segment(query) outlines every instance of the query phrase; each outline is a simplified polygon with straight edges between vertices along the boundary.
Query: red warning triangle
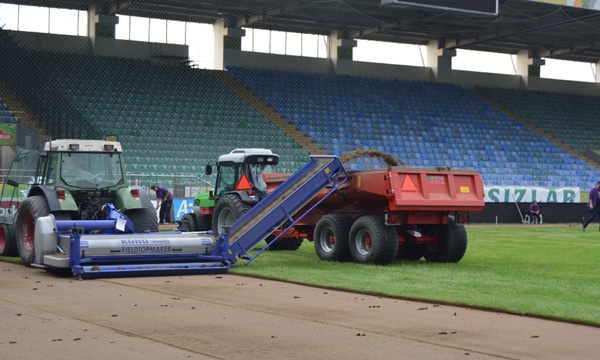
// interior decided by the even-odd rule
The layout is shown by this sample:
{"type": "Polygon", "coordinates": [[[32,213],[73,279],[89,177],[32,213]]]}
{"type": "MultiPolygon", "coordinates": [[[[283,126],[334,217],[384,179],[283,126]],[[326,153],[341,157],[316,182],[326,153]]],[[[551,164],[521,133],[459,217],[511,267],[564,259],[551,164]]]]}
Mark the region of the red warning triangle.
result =
{"type": "Polygon", "coordinates": [[[239,180],[237,185],[236,188],[238,191],[245,190],[251,190],[252,188],[252,186],[249,181],[247,176],[244,173],[239,180]]]}
{"type": "Polygon", "coordinates": [[[415,184],[409,175],[406,176],[401,188],[402,191],[411,192],[416,192],[417,190],[417,188],[415,184]]]}

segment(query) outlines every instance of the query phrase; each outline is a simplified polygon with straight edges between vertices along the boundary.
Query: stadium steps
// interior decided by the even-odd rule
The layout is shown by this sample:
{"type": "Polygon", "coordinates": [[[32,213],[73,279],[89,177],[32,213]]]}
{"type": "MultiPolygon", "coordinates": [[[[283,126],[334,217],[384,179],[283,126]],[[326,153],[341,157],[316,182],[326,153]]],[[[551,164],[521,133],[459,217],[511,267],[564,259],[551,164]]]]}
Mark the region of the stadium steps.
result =
{"type": "Polygon", "coordinates": [[[587,149],[583,151],[582,152],[583,155],[597,163],[600,163],[600,150],[595,150],[587,149]]]}
{"type": "Polygon", "coordinates": [[[528,127],[533,131],[553,142],[559,147],[563,149],[569,153],[595,167],[595,168],[600,170],[600,163],[594,159],[583,154],[572,147],[568,144],[557,138],[543,129],[531,123],[510,109],[484,94],[479,89],[468,89],[471,93],[485,101],[495,108],[528,127]]]}
{"type": "Polygon", "coordinates": [[[314,155],[322,155],[328,153],[297,129],[284,118],[265,103],[257,96],[246,88],[228,73],[224,71],[213,70],[212,74],[221,81],[261,114],[270,121],[305,150],[314,155]]]}
{"type": "Polygon", "coordinates": [[[0,97],[3,103],[8,106],[8,108],[18,120],[18,123],[31,127],[40,137],[41,141],[50,141],[51,136],[47,129],[42,125],[40,124],[39,119],[35,116],[12,90],[8,84],[0,80],[0,97]],[[23,113],[27,116],[21,116],[15,113],[23,113]]]}

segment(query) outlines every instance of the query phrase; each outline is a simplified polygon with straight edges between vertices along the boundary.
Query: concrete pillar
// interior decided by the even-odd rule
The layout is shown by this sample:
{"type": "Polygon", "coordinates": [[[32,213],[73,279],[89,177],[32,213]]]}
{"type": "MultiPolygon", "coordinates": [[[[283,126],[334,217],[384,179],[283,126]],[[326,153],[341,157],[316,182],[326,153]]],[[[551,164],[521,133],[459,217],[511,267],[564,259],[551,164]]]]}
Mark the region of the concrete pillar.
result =
{"type": "Polygon", "coordinates": [[[341,74],[353,74],[353,48],[357,46],[357,41],[352,39],[345,39],[339,38],[337,31],[334,31],[330,34],[328,43],[330,48],[328,49],[330,60],[336,73],[341,74]]]}
{"type": "Polygon", "coordinates": [[[449,83],[453,81],[452,70],[452,57],[456,56],[456,50],[439,48],[439,45],[437,41],[431,41],[427,46],[427,66],[431,68],[435,79],[438,82],[444,82],[449,83]]]}
{"type": "Polygon", "coordinates": [[[213,26],[214,32],[214,68],[217,70],[223,70],[226,65],[239,65],[241,58],[241,43],[242,39],[245,35],[245,30],[240,28],[229,28],[225,26],[225,19],[218,19],[213,26]]]}
{"type": "Polygon", "coordinates": [[[596,63],[596,83],[600,83],[600,61],[596,63]]]}
{"type": "Polygon", "coordinates": [[[545,65],[545,60],[538,58],[529,58],[529,53],[526,49],[517,53],[517,62],[516,71],[523,81],[525,88],[530,89],[537,89],[539,86],[540,78],[541,66],[545,65]]]}
{"type": "Polygon", "coordinates": [[[227,28],[226,28],[224,23],[225,19],[221,18],[216,20],[213,26],[214,36],[214,69],[219,70],[224,70],[224,39],[226,35],[227,28]]]}
{"type": "Polygon", "coordinates": [[[88,11],[88,31],[89,37],[93,47],[96,47],[96,38],[115,39],[115,27],[119,20],[117,15],[100,14],[96,12],[96,8],[94,4],[91,4],[88,11]]]}

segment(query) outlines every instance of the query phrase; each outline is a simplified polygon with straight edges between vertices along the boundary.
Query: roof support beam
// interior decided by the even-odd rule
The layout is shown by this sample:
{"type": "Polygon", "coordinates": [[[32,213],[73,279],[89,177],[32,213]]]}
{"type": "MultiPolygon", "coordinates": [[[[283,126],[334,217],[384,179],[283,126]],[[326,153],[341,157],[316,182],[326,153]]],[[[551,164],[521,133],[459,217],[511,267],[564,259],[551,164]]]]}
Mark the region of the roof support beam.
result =
{"type": "Polygon", "coordinates": [[[564,20],[564,19],[557,21],[543,22],[536,26],[521,30],[515,31],[508,30],[493,34],[484,35],[480,37],[465,39],[446,39],[444,47],[447,48],[453,49],[470,46],[492,41],[500,40],[505,38],[517,36],[562,26],[595,18],[600,17],[600,12],[595,12],[588,15],[577,18],[571,18],[564,20]]]}
{"type": "Polygon", "coordinates": [[[113,15],[122,10],[125,9],[130,6],[134,3],[134,0],[129,0],[127,1],[115,1],[108,5],[108,9],[107,14],[113,15]]]}
{"type": "Polygon", "coordinates": [[[383,31],[383,30],[412,25],[423,20],[429,20],[440,16],[442,15],[437,15],[426,17],[423,12],[418,12],[414,15],[406,18],[400,21],[396,21],[383,23],[375,27],[364,29],[355,30],[351,32],[348,36],[349,38],[354,39],[369,35],[383,31]]]}
{"type": "Polygon", "coordinates": [[[377,33],[383,30],[392,28],[402,25],[398,22],[393,22],[391,23],[387,23],[379,25],[380,26],[364,29],[356,30],[352,31],[349,35],[349,38],[354,39],[369,35],[375,33],[377,33]]]}
{"type": "Polygon", "coordinates": [[[279,15],[287,13],[295,10],[307,3],[307,1],[297,1],[293,2],[290,2],[285,5],[284,6],[268,10],[264,10],[260,13],[245,17],[239,18],[237,19],[232,27],[244,27],[268,18],[279,15]]]}
{"type": "Polygon", "coordinates": [[[596,43],[588,43],[586,44],[577,45],[566,48],[552,49],[544,49],[537,52],[537,57],[544,58],[549,58],[558,56],[562,55],[581,50],[592,49],[600,49],[600,44],[596,43]]]}

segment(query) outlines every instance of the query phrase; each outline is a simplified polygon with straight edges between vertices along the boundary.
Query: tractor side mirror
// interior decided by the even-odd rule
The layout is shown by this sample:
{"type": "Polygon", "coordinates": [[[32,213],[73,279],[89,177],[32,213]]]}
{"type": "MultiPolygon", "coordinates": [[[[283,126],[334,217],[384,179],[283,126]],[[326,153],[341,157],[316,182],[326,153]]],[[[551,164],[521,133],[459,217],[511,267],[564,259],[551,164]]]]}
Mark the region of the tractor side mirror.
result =
{"type": "Polygon", "coordinates": [[[206,165],[205,171],[205,175],[212,175],[212,165],[208,164],[210,165],[206,165]]]}

